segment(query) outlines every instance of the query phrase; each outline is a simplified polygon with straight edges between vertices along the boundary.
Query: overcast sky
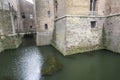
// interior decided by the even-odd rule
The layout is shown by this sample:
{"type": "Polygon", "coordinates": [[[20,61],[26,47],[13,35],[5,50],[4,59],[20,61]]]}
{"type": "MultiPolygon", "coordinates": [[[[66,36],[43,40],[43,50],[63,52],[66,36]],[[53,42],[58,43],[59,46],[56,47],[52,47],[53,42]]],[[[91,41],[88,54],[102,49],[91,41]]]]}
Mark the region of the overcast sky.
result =
{"type": "Polygon", "coordinates": [[[27,1],[33,4],[33,0],[25,0],[27,1]]]}

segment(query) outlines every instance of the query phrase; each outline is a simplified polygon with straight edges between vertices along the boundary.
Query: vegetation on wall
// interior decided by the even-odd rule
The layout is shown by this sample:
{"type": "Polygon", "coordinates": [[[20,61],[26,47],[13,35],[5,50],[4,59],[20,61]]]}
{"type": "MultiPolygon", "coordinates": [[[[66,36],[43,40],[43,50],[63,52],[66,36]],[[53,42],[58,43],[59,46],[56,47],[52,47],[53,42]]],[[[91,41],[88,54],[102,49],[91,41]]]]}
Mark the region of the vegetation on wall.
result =
{"type": "Polygon", "coordinates": [[[42,70],[42,76],[48,76],[52,75],[57,72],[61,70],[63,66],[63,64],[54,56],[48,56],[43,65],[42,70]]]}
{"type": "Polygon", "coordinates": [[[106,32],[104,27],[103,25],[102,34],[102,42],[103,48],[107,49],[106,48],[106,32]]]}
{"type": "Polygon", "coordinates": [[[16,36],[4,36],[4,38],[2,39],[0,39],[0,44],[1,44],[0,48],[0,52],[6,49],[11,49],[16,48],[21,44],[22,40],[21,39],[23,38],[18,35],[14,35],[16,36]]]}
{"type": "Polygon", "coordinates": [[[56,41],[55,43],[56,39],[56,31],[55,33],[56,28],[56,26],[53,31],[53,35],[52,44],[56,46],[56,41]]]}

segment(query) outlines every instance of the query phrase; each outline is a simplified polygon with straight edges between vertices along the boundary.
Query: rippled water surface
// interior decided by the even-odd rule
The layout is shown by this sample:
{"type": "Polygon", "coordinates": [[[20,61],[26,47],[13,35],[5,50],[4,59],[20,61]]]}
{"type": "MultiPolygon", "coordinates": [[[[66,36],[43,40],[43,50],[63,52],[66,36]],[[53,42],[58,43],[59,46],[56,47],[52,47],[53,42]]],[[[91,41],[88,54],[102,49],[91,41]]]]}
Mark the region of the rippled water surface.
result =
{"type": "Polygon", "coordinates": [[[17,49],[7,50],[1,53],[0,54],[0,80],[120,80],[120,55],[112,53],[112,52],[104,50],[102,50],[90,52],[88,53],[95,53],[91,55],[90,55],[86,53],[82,54],[75,55],[66,57],[62,56],[56,49],[51,46],[36,47],[34,41],[34,40],[27,38],[29,39],[24,40],[22,45],[17,49]],[[63,64],[64,65],[62,70],[54,75],[52,76],[45,77],[41,77],[41,67],[43,63],[47,56],[50,56],[48,55],[53,55],[57,57],[63,64]]]}

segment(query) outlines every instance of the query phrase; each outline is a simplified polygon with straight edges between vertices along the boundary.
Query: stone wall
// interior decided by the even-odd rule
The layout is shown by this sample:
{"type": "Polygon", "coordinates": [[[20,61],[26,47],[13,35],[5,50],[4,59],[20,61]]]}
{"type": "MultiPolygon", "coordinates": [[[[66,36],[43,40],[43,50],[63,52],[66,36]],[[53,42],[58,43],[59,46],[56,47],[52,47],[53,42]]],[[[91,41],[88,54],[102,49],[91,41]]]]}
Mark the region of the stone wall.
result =
{"type": "MultiPolygon", "coordinates": [[[[34,3],[35,2],[31,3],[25,0],[19,0],[20,12],[22,13],[20,14],[23,22],[23,30],[21,27],[21,31],[23,31],[21,32],[28,31],[31,29],[35,29],[36,28],[35,25],[35,18],[34,14],[35,16],[34,11],[34,3]],[[22,18],[22,15],[24,12],[25,18],[22,18]],[[31,17],[30,18],[30,16],[31,16],[31,17]]],[[[18,28],[18,30],[19,30],[19,29],[18,28]]]]}
{"type": "Polygon", "coordinates": [[[58,4],[54,3],[55,4],[57,5],[57,9],[56,10],[56,6],[54,6],[55,10],[55,14],[56,18],[59,18],[65,16],[66,12],[66,7],[67,5],[66,4],[67,0],[53,0],[58,2],[56,3],[58,4]]]}
{"type": "Polygon", "coordinates": [[[105,45],[106,49],[110,50],[114,52],[120,53],[120,43],[119,45],[120,41],[120,30],[119,32],[120,28],[120,25],[119,27],[120,23],[120,13],[119,15],[120,11],[120,7],[119,3],[120,5],[120,0],[106,0],[106,8],[105,6],[106,12],[106,16],[107,14],[105,28],[106,38],[106,42],[105,43],[106,47],[105,45]]]}
{"type": "Polygon", "coordinates": [[[10,11],[6,10],[2,10],[1,16],[2,18],[1,22],[2,26],[1,25],[2,33],[3,34],[5,35],[12,34],[12,25],[11,18],[10,11]]]}
{"type": "Polygon", "coordinates": [[[55,22],[55,27],[53,36],[52,45],[56,48],[62,53],[65,54],[66,52],[65,37],[66,39],[66,18],[61,18],[63,19],[57,20],[55,22]]]}
{"type": "Polygon", "coordinates": [[[119,26],[120,16],[118,13],[120,12],[119,5],[120,1],[118,0],[97,0],[96,6],[95,13],[94,15],[90,15],[91,11],[90,10],[90,0],[59,0],[54,0],[54,4],[53,5],[53,0],[49,1],[39,0],[37,0],[35,1],[36,5],[36,13],[37,39],[37,44],[40,45],[44,45],[51,44],[51,38],[52,40],[52,45],[60,51],[64,55],[69,55],[89,51],[101,49],[107,49],[116,52],[120,52],[119,47],[120,49],[120,37],[120,30],[119,26]],[[49,10],[51,13],[51,17],[47,15],[49,10]],[[48,24],[48,29],[45,28],[45,24],[48,24]],[[54,22],[54,14],[55,16],[55,25],[54,22]],[[113,15],[113,14],[117,14],[118,15],[113,15]],[[53,37],[52,39],[52,35],[53,33],[53,37]],[[56,2],[56,1],[57,1],[57,5],[56,2]],[[55,11],[55,15],[54,13],[55,11]],[[53,31],[54,29],[54,33],[53,31]]]}
{"type": "Polygon", "coordinates": [[[67,9],[66,9],[68,16],[69,14],[72,15],[89,15],[90,11],[90,0],[67,0],[66,4],[67,2],[67,9]]]}
{"type": "Polygon", "coordinates": [[[105,7],[106,11],[106,15],[114,14],[119,13],[120,13],[120,7],[119,3],[120,5],[120,0],[106,0],[106,4],[105,2],[106,6],[105,7]]]}
{"type": "Polygon", "coordinates": [[[120,15],[114,15],[116,16],[111,16],[107,17],[106,22],[105,28],[106,34],[106,49],[110,50],[114,52],[120,53],[120,15]]]}
{"type": "Polygon", "coordinates": [[[56,31],[55,36],[55,45],[59,51],[60,51],[64,54],[62,55],[69,55],[77,53],[81,53],[83,52],[95,50],[99,49],[103,49],[103,34],[102,36],[103,31],[103,27],[105,23],[105,18],[101,17],[91,17],[75,16],[66,16],[64,19],[56,21],[56,25],[55,30],[56,31]],[[91,21],[96,21],[96,25],[95,28],[91,28],[91,21]]]}
{"type": "Polygon", "coordinates": [[[17,22],[19,21],[20,23],[20,19],[21,20],[19,16],[20,16],[18,2],[18,0],[1,0],[0,3],[1,3],[0,6],[0,52],[6,49],[10,49],[17,48],[20,44],[22,42],[21,38],[16,35],[15,31],[16,27],[21,26],[21,24],[17,22]]]}
{"type": "Polygon", "coordinates": [[[17,13],[19,13],[18,2],[17,0],[1,0],[0,3],[1,3],[0,10],[0,14],[1,18],[0,22],[1,26],[0,25],[1,29],[1,33],[2,35],[15,34],[15,29],[19,26],[21,25],[18,23],[18,20],[21,20],[17,18],[19,18],[19,14],[17,13]]]}
{"type": "Polygon", "coordinates": [[[11,49],[18,48],[22,41],[22,37],[17,35],[12,35],[14,36],[4,36],[4,38],[0,39],[0,52],[6,50],[7,49],[11,49]]]}
{"type": "Polygon", "coordinates": [[[69,16],[68,18],[67,16],[67,21],[66,25],[67,23],[66,30],[66,52],[67,54],[65,55],[69,55],[75,53],[90,51],[92,50],[103,49],[102,38],[103,40],[102,32],[105,19],[106,18],[88,17],[80,17],[76,16],[76,17],[69,16]],[[91,22],[92,21],[96,21],[96,26],[93,28],[92,29],[91,22]]]}
{"type": "MultiPolygon", "coordinates": [[[[66,13],[68,15],[90,15],[91,14],[90,7],[90,0],[67,0],[66,3],[67,4],[66,13]]],[[[104,15],[105,11],[105,0],[96,0],[95,12],[93,13],[96,15],[104,15]]]]}
{"type": "Polygon", "coordinates": [[[105,7],[106,3],[105,5],[106,0],[97,0],[97,14],[100,16],[104,16],[105,14],[105,10],[106,12],[105,7]]]}

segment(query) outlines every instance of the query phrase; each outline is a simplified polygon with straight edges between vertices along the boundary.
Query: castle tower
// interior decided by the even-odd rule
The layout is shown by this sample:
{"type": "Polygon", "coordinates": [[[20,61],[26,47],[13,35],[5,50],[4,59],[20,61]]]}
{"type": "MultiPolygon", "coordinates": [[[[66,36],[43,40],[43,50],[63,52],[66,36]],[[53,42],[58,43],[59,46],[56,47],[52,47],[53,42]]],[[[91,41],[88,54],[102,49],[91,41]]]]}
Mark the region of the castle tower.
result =
{"type": "Polygon", "coordinates": [[[54,28],[54,4],[53,0],[35,0],[36,8],[36,20],[37,34],[37,40],[36,38],[37,45],[41,46],[42,45],[47,45],[51,44],[52,37],[54,28]]]}

